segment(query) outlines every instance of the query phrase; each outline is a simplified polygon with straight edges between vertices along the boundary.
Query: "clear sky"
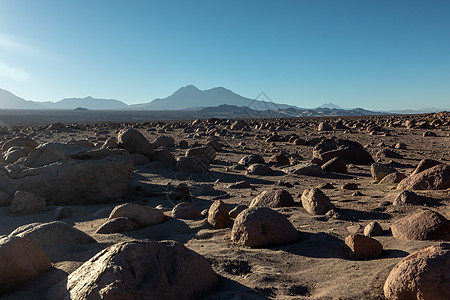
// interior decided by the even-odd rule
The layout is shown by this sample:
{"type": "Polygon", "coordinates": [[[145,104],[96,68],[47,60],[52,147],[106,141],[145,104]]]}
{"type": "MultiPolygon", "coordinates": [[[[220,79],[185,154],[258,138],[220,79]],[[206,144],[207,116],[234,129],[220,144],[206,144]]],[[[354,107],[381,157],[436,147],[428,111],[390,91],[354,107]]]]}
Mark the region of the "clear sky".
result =
{"type": "Polygon", "coordinates": [[[308,0],[278,1],[206,0],[202,1],[100,0],[0,0],[0,87],[28,100],[43,101],[57,101],[63,98],[88,96],[117,99],[129,104],[146,102],[169,95],[182,86],[192,84],[201,89],[223,86],[246,97],[255,98],[262,90],[276,102],[293,104],[302,107],[316,107],[329,101],[344,107],[361,107],[369,109],[415,109],[427,107],[450,108],[450,1],[396,0],[308,0]]]}

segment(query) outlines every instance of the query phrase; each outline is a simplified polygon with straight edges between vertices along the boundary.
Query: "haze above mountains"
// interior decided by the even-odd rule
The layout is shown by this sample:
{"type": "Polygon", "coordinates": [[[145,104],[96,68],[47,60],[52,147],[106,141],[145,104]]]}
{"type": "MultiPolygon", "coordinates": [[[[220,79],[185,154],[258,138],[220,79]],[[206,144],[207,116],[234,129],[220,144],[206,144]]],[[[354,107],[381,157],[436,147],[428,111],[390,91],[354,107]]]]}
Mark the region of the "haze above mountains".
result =
{"type": "MultiPolygon", "coordinates": [[[[314,109],[299,108],[293,105],[283,104],[273,102],[263,93],[255,99],[246,98],[227,89],[222,87],[217,87],[205,90],[200,90],[192,84],[179,89],[171,95],[165,98],[158,98],[150,102],[140,104],[128,105],[121,101],[113,99],[100,99],[91,97],[81,98],[66,98],[56,102],[41,102],[26,100],[17,96],[6,90],[0,89],[0,109],[65,110],[73,110],[79,108],[84,108],[90,110],[118,110],[151,111],[159,110],[163,111],[170,110],[200,110],[204,108],[217,107],[226,111],[232,106],[241,108],[246,107],[256,111],[287,111],[294,115],[300,111],[303,116],[305,111],[310,115],[344,115],[348,111],[351,115],[358,114],[377,114],[363,109],[345,109],[332,103],[326,103],[314,109]]],[[[433,108],[416,111],[412,110],[396,111],[389,111],[395,113],[411,113],[428,112],[440,110],[433,108]]]]}

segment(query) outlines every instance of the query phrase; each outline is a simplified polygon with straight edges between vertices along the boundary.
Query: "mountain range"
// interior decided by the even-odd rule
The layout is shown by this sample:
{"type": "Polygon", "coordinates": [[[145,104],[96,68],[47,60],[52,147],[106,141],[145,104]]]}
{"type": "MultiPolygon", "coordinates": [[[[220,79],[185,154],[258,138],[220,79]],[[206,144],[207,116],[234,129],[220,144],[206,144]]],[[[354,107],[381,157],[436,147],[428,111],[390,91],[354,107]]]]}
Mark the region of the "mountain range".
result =
{"type": "Polygon", "coordinates": [[[387,113],[418,113],[436,111],[440,109],[429,109],[419,110],[374,112],[360,108],[352,109],[344,109],[339,106],[332,103],[326,103],[314,109],[299,108],[292,105],[276,103],[272,101],[263,93],[254,99],[244,97],[225,88],[221,87],[217,87],[205,90],[201,90],[192,85],[188,85],[179,89],[171,95],[165,98],[158,98],[150,102],[140,104],[128,105],[121,101],[113,99],[99,99],[91,97],[79,98],[66,98],[56,102],[39,102],[26,100],[17,96],[6,90],[0,89],[0,109],[56,110],[72,110],[76,109],[99,110],[156,111],[194,110],[201,111],[204,109],[210,113],[214,111],[219,114],[235,114],[239,109],[244,114],[261,115],[256,112],[272,112],[268,114],[274,117],[279,116],[334,116],[357,115],[369,115],[387,113]]]}

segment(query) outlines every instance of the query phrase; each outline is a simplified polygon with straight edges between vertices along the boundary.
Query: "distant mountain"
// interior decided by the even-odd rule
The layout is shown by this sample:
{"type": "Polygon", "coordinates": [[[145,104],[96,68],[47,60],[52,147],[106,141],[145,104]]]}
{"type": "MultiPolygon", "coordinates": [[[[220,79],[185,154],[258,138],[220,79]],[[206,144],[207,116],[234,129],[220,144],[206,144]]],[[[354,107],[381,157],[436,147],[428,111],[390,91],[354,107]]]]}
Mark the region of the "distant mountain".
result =
{"type": "Polygon", "coordinates": [[[1,89],[0,90],[0,109],[41,109],[42,107],[39,103],[31,101],[24,100],[24,99],[17,96],[8,91],[1,89]]]}
{"type": "Polygon", "coordinates": [[[337,109],[343,109],[343,108],[339,106],[332,103],[324,103],[324,104],[318,107],[318,108],[322,108],[337,109]]]}
{"type": "Polygon", "coordinates": [[[199,109],[207,107],[213,107],[226,104],[229,105],[233,105],[241,107],[246,106],[256,110],[281,109],[292,107],[292,105],[280,104],[269,101],[263,101],[247,98],[237,94],[223,87],[218,87],[206,90],[200,90],[192,84],[181,88],[171,95],[169,97],[156,99],[148,103],[133,105],[129,106],[128,109],[151,110],[172,110],[195,109],[199,109]]]}
{"type": "Polygon", "coordinates": [[[414,114],[431,113],[435,113],[437,112],[449,110],[449,108],[446,109],[442,108],[424,108],[420,109],[414,110],[409,109],[401,110],[394,110],[384,111],[385,113],[396,114],[414,114]]]}
{"type": "Polygon", "coordinates": [[[63,109],[72,110],[81,107],[91,110],[109,110],[122,109],[128,107],[128,105],[118,100],[110,99],[97,99],[89,96],[84,98],[66,98],[56,102],[55,103],[51,102],[47,102],[43,103],[44,108],[51,109],[63,109]]]}

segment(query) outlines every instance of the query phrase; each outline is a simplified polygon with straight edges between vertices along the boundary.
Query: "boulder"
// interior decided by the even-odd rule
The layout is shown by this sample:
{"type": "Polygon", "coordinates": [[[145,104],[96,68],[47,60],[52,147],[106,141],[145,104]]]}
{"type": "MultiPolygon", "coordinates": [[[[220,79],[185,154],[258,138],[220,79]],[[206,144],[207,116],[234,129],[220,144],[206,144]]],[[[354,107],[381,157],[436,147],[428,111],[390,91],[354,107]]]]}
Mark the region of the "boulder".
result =
{"type": "Polygon", "coordinates": [[[364,149],[362,145],[357,142],[348,140],[338,139],[327,139],[318,143],[314,148],[313,152],[313,156],[323,160],[324,161],[328,161],[336,157],[340,157],[344,160],[346,164],[352,164],[369,165],[374,163],[372,156],[364,149]]]}
{"type": "Polygon", "coordinates": [[[435,160],[429,159],[422,159],[411,174],[412,175],[414,175],[432,167],[442,164],[440,162],[435,160]]]}
{"type": "Polygon", "coordinates": [[[288,244],[294,242],[299,238],[300,234],[286,217],[278,212],[266,207],[261,207],[257,208],[250,208],[243,211],[237,215],[231,233],[231,240],[237,244],[250,247],[259,247],[273,245],[279,245],[288,244]]]}
{"type": "Polygon", "coordinates": [[[137,130],[132,128],[131,128],[121,130],[118,134],[118,141],[119,147],[127,150],[131,154],[136,153],[145,154],[150,160],[154,151],[154,146],[144,137],[142,133],[137,130]]]}
{"type": "Polygon", "coordinates": [[[450,243],[440,243],[440,244],[416,251],[403,259],[392,269],[385,282],[384,287],[384,295],[388,300],[405,299],[418,299],[425,300],[429,299],[436,300],[446,300],[450,299],[450,243]]]}
{"type": "Polygon", "coordinates": [[[197,157],[193,156],[194,157],[189,157],[183,158],[179,161],[177,162],[175,166],[175,170],[179,172],[194,173],[203,173],[208,171],[207,167],[203,161],[197,157]]]}
{"type": "Polygon", "coordinates": [[[50,143],[45,143],[33,149],[27,157],[22,163],[24,166],[35,168],[40,167],[51,164],[57,162],[66,161],[70,159],[75,155],[81,155],[94,149],[83,145],[77,144],[50,143]]]}
{"type": "Polygon", "coordinates": [[[450,237],[450,221],[440,214],[430,210],[423,210],[413,214],[402,218],[393,223],[390,227],[393,237],[406,240],[437,240],[442,239],[447,241],[450,237]]]}
{"type": "Polygon", "coordinates": [[[70,217],[72,213],[72,209],[70,207],[60,206],[58,207],[57,207],[53,213],[54,218],[57,219],[62,219],[70,217]]]}
{"type": "Polygon", "coordinates": [[[283,166],[290,165],[290,160],[288,156],[282,152],[278,152],[278,153],[273,154],[270,158],[268,162],[269,164],[274,165],[283,166]]]}
{"type": "Polygon", "coordinates": [[[317,188],[305,189],[301,197],[302,206],[306,209],[305,210],[312,214],[325,215],[329,210],[334,209],[334,205],[330,201],[330,200],[320,189],[317,188]]]}
{"type": "Polygon", "coordinates": [[[17,191],[14,195],[11,205],[10,210],[11,215],[25,215],[39,213],[47,210],[46,201],[45,199],[36,195],[32,193],[21,191],[17,191]]]}
{"type": "Polygon", "coordinates": [[[246,174],[255,175],[267,175],[273,173],[273,170],[268,166],[264,164],[255,163],[257,164],[255,164],[250,165],[247,169],[246,174]]]}
{"type": "Polygon", "coordinates": [[[162,162],[172,166],[176,164],[177,161],[176,160],[174,156],[169,150],[165,149],[158,149],[154,151],[153,160],[156,161],[162,162]]]}
{"type": "Polygon", "coordinates": [[[175,143],[174,138],[169,136],[161,135],[153,141],[153,144],[155,148],[162,147],[174,148],[175,147],[175,143]]]}
{"type": "Polygon", "coordinates": [[[161,223],[165,220],[164,214],[161,210],[147,206],[130,203],[126,203],[121,205],[116,206],[111,212],[109,216],[109,220],[120,217],[126,217],[138,223],[143,227],[145,227],[161,223]]]}
{"type": "Polygon", "coordinates": [[[203,218],[201,212],[198,208],[191,204],[189,203],[184,202],[177,204],[172,210],[172,216],[173,218],[184,219],[199,219],[203,218]]]}
{"type": "Polygon", "coordinates": [[[371,237],[374,236],[379,236],[383,235],[383,229],[379,223],[375,221],[373,221],[368,224],[368,225],[365,226],[364,231],[364,235],[367,236],[371,237]]]}
{"type": "Polygon", "coordinates": [[[106,149],[102,150],[94,150],[76,154],[69,160],[55,163],[36,168],[30,168],[18,165],[14,165],[10,168],[0,166],[0,169],[6,170],[7,178],[3,175],[3,179],[0,183],[0,188],[6,192],[13,193],[17,190],[33,193],[46,199],[47,205],[95,204],[100,203],[114,202],[126,195],[131,184],[133,173],[133,165],[129,155],[125,150],[111,150],[106,149]],[[6,180],[8,185],[1,186],[6,180]]]}
{"type": "Polygon", "coordinates": [[[203,161],[206,165],[208,165],[214,160],[216,156],[216,152],[213,147],[209,146],[197,147],[188,149],[185,154],[186,157],[197,157],[203,161]]]}
{"type": "Polygon", "coordinates": [[[318,126],[318,130],[319,132],[328,131],[333,131],[333,127],[328,123],[326,122],[320,122],[318,126]]]}
{"type": "Polygon", "coordinates": [[[29,152],[30,148],[18,147],[11,147],[6,153],[4,156],[4,162],[7,163],[14,163],[18,161],[20,159],[27,156],[29,152]]]}
{"type": "Polygon", "coordinates": [[[37,142],[30,138],[26,137],[19,137],[8,140],[2,146],[1,150],[4,155],[10,148],[15,146],[20,147],[24,147],[32,149],[36,148],[39,144],[37,142]]]}
{"type": "Polygon", "coordinates": [[[397,190],[439,190],[446,189],[450,188],[450,166],[445,164],[440,164],[410,176],[400,182],[397,187],[397,190]]]}
{"type": "Polygon", "coordinates": [[[336,157],[328,161],[321,166],[322,170],[323,170],[327,172],[344,173],[344,174],[348,173],[348,172],[345,161],[340,157],[336,157]]]}
{"type": "Polygon", "coordinates": [[[407,177],[405,174],[397,172],[395,172],[387,175],[379,181],[379,184],[395,184],[400,182],[407,177]]]}
{"type": "Polygon", "coordinates": [[[398,171],[394,168],[380,163],[373,163],[371,166],[371,174],[374,180],[377,182],[381,181],[383,178],[392,173],[394,173],[398,171]]]}
{"type": "Polygon", "coordinates": [[[381,157],[392,158],[402,159],[403,157],[404,156],[396,152],[389,149],[383,149],[379,151],[376,154],[377,157],[381,157]]]}
{"type": "Polygon", "coordinates": [[[281,170],[284,172],[290,174],[304,175],[315,176],[319,176],[323,174],[324,172],[320,166],[318,164],[306,162],[307,163],[301,163],[290,167],[284,168],[281,170]]]}
{"type": "Polygon", "coordinates": [[[0,296],[35,277],[51,268],[51,263],[49,258],[42,248],[41,248],[35,243],[25,238],[17,237],[2,237],[0,241],[0,296]]]}
{"type": "Polygon", "coordinates": [[[382,255],[383,248],[380,242],[370,237],[358,234],[351,234],[345,238],[345,243],[351,251],[351,255],[354,259],[359,260],[368,260],[380,258],[382,255]]]}
{"type": "Polygon", "coordinates": [[[96,231],[96,233],[101,234],[105,234],[118,233],[128,231],[138,230],[142,228],[140,224],[129,218],[123,217],[120,217],[109,220],[108,220],[99,227],[96,231]]]}
{"type": "Polygon", "coordinates": [[[146,155],[139,153],[138,153],[129,154],[134,166],[144,165],[148,163],[149,161],[148,157],[146,155]]]}
{"type": "Polygon", "coordinates": [[[64,222],[56,221],[46,223],[33,223],[21,226],[15,229],[8,237],[18,237],[25,238],[33,242],[47,251],[51,250],[52,247],[58,247],[62,245],[73,244],[87,244],[96,243],[96,240],[82,231],[75,228],[64,222]]]}
{"type": "Polygon", "coordinates": [[[396,206],[401,206],[407,204],[412,204],[416,203],[419,199],[418,195],[412,191],[404,190],[406,191],[401,191],[395,198],[393,202],[393,205],[396,206]]]}
{"type": "Polygon", "coordinates": [[[186,300],[195,299],[215,289],[218,279],[207,260],[197,253],[174,241],[135,241],[118,243],[100,252],[69,275],[67,279],[52,287],[46,296],[51,299],[153,299],[186,300]]]}
{"type": "Polygon", "coordinates": [[[208,211],[208,223],[215,227],[216,228],[224,228],[228,227],[231,223],[231,220],[229,215],[229,211],[226,205],[220,200],[217,200],[213,202],[208,211]]]}
{"type": "Polygon", "coordinates": [[[234,218],[233,219],[237,217],[241,212],[248,208],[248,206],[244,205],[238,205],[235,207],[229,212],[230,218],[234,218]]]}
{"type": "Polygon", "coordinates": [[[264,164],[265,162],[264,158],[260,155],[256,154],[250,154],[241,158],[238,163],[240,165],[249,166],[249,165],[258,163],[259,164],[264,164]]]}
{"type": "Polygon", "coordinates": [[[272,208],[283,207],[288,207],[296,205],[292,196],[288,191],[280,189],[273,190],[267,190],[262,192],[252,200],[249,207],[251,208],[266,207],[272,208]]]}

